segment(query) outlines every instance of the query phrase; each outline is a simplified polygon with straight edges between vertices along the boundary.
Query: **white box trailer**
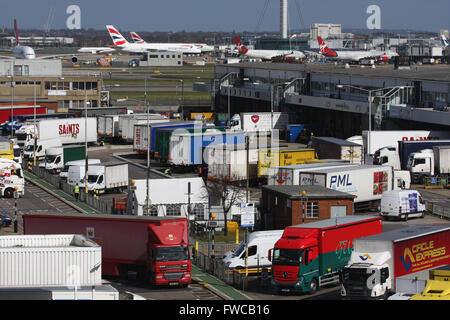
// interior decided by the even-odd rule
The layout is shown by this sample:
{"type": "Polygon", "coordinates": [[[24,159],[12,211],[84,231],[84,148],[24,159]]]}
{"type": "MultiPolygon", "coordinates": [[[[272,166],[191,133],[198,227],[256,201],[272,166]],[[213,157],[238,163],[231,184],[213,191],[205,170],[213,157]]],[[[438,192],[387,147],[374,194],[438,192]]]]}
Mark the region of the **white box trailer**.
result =
{"type": "Polygon", "coordinates": [[[300,172],[312,171],[318,169],[323,169],[327,168],[347,166],[351,165],[356,166],[356,164],[351,164],[347,161],[330,159],[329,162],[319,163],[304,164],[288,166],[277,166],[268,168],[268,174],[267,185],[300,185],[300,172]]]}
{"type": "Polygon", "coordinates": [[[362,210],[373,209],[380,210],[380,203],[383,192],[393,190],[393,168],[388,166],[364,165],[358,166],[347,166],[334,168],[320,169],[308,172],[300,172],[300,185],[320,185],[324,187],[352,194],[356,196],[354,200],[355,210],[362,210]]]}
{"type": "Polygon", "coordinates": [[[318,137],[312,136],[312,148],[316,150],[319,159],[334,159],[349,160],[350,163],[363,164],[364,155],[363,151],[363,147],[359,144],[346,140],[332,137],[318,137]]]}
{"type": "Polygon", "coordinates": [[[54,235],[24,235],[0,236],[0,287],[37,287],[60,286],[90,286],[102,284],[101,273],[101,246],[82,235],[66,234],[58,234],[54,235]]]}
{"type": "Polygon", "coordinates": [[[205,161],[208,166],[208,179],[224,179],[231,182],[246,180],[247,178],[247,167],[248,169],[248,179],[256,179],[258,171],[258,148],[249,148],[248,153],[244,144],[234,145],[226,145],[222,144],[220,145],[213,145],[205,148],[205,161]],[[247,152],[248,154],[248,168],[247,165],[247,152]]]}
{"type": "Polygon", "coordinates": [[[119,291],[110,285],[100,285],[96,286],[81,286],[76,289],[67,286],[55,287],[17,288],[0,288],[0,301],[7,300],[119,300],[119,291]]]}
{"type": "Polygon", "coordinates": [[[450,139],[450,131],[438,131],[416,130],[371,130],[370,135],[366,129],[362,134],[363,143],[368,154],[372,155],[378,150],[384,147],[394,147],[396,150],[398,147],[398,141],[411,141],[434,140],[450,139]],[[367,150],[368,146],[368,137],[370,137],[370,150],[367,150]]]}
{"type": "MultiPolygon", "coordinates": [[[[191,213],[202,220],[208,220],[207,211],[208,197],[208,193],[203,179],[199,177],[193,178],[161,179],[149,179],[149,189],[150,211],[151,215],[164,216],[169,216],[173,215],[178,216],[187,217],[187,205],[190,200],[191,206],[191,213]],[[188,185],[190,182],[190,198],[188,198],[188,185]]],[[[127,214],[141,216],[146,214],[147,206],[147,179],[135,179],[134,182],[134,189],[128,192],[127,207],[127,214]]]]}
{"type": "Polygon", "coordinates": [[[281,130],[285,131],[286,127],[290,122],[290,113],[284,112],[256,112],[252,113],[248,112],[234,115],[231,119],[230,126],[231,130],[241,130],[245,132],[265,132],[270,131],[273,129],[281,130]]]}
{"type": "Polygon", "coordinates": [[[123,140],[128,142],[132,142],[134,138],[134,125],[137,124],[147,123],[147,119],[149,119],[149,123],[154,123],[167,122],[170,120],[168,118],[159,114],[149,114],[147,118],[147,114],[133,114],[129,115],[119,115],[119,121],[118,136],[123,140]]]}
{"type": "Polygon", "coordinates": [[[37,137],[39,140],[43,140],[59,138],[62,145],[71,144],[78,144],[85,143],[87,133],[87,143],[93,143],[97,142],[97,118],[90,117],[88,118],[74,118],[52,119],[43,119],[36,123],[37,131],[37,137]],[[85,126],[87,121],[87,127],[85,126]]]}

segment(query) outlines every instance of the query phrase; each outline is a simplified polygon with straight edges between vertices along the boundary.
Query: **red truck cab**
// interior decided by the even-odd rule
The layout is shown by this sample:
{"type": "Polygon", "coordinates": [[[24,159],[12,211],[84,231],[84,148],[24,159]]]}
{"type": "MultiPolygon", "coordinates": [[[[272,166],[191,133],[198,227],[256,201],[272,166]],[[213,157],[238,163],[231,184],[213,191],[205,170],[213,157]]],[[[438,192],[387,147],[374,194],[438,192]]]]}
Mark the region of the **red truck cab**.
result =
{"type": "Polygon", "coordinates": [[[172,222],[163,224],[151,224],[148,228],[149,232],[148,249],[147,269],[150,275],[151,283],[155,285],[179,285],[185,288],[191,281],[191,264],[189,256],[189,245],[187,239],[187,231],[183,222],[172,222]]]}

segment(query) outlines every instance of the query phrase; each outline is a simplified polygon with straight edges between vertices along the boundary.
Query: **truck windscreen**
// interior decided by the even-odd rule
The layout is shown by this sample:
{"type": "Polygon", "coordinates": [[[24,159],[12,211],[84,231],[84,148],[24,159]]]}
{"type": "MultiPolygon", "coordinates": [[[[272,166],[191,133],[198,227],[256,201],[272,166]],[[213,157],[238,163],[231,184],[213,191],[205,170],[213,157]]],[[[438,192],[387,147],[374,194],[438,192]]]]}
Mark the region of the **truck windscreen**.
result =
{"type": "Polygon", "coordinates": [[[158,247],[156,251],[156,260],[159,261],[173,261],[188,260],[189,258],[189,254],[187,246],[174,246],[170,247],[158,247]]]}
{"type": "Polygon", "coordinates": [[[367,273],[367,268],[344,268],[342,276],[343,276],[343,281],[347,283],[353,283],[351,282],[360,283],[366,283],[366,282],[368,278],[371,274],[367,273]]]}
{"type": "Polygon", "coordinates": [[[299,249],[280,249],[276,248],[273,252],[273,260],[272,264],[274,265],[293,266],[297,266],[300,264],[302,256],[303,256],[303,250],[299,249]]]}

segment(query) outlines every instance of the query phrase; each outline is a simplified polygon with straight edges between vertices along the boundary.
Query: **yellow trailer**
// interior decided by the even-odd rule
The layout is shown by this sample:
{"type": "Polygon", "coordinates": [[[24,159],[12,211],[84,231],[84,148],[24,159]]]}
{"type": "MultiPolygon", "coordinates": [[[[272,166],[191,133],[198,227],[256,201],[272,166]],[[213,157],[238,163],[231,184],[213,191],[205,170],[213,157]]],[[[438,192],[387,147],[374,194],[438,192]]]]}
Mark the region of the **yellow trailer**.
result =
{"type": "Polygon", "coordinates": [[[3,137],[0,137],[0,157],[2,158],[13,159],[15,158],[14,153],[14,145],[13,141],[3,137]]]}
{"type": "Polygon", "coordinates": [[[428,280],[423,292],[419,294],[414,295],[410,300],[450,300],[450,265],[446,265],[429,271],[430,276],[428,277],[431,279],[428,280]]]}
{"type": "Polygon", "coordinates": [[[308,149],[267,149],[259,150],[258,155],[258,178],[266,178],[268,173],[268,168],[275,166],[287,166],[291,165],[304,164],[311,160],[317,160],[317,152],[313,149],[308,149]]]}

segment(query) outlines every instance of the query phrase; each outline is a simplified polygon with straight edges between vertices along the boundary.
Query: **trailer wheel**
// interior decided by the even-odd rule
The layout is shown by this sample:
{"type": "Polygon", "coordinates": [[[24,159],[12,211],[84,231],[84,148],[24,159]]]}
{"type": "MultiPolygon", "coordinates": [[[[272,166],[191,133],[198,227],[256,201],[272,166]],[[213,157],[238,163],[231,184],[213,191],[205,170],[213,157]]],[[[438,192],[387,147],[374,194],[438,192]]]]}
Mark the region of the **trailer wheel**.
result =
{"type": "Polygon", "coordinates": [[[406,212],[404,216],[404,221],[407,222],[408,220],[408,215],[406,212]]]}
{"type": "Polygon", "coordinates": [[[420,218],[423,219],[425,215],[425,213],[426,212],[422,211],[420,218]]]}
{"type": "Polygon", "coordinates": [[[314,294],[318,289],[318,285],[316,277],[315,279],[314,277],[311,281],[309,286],[310,290],[310,294],[314,294]]]}

